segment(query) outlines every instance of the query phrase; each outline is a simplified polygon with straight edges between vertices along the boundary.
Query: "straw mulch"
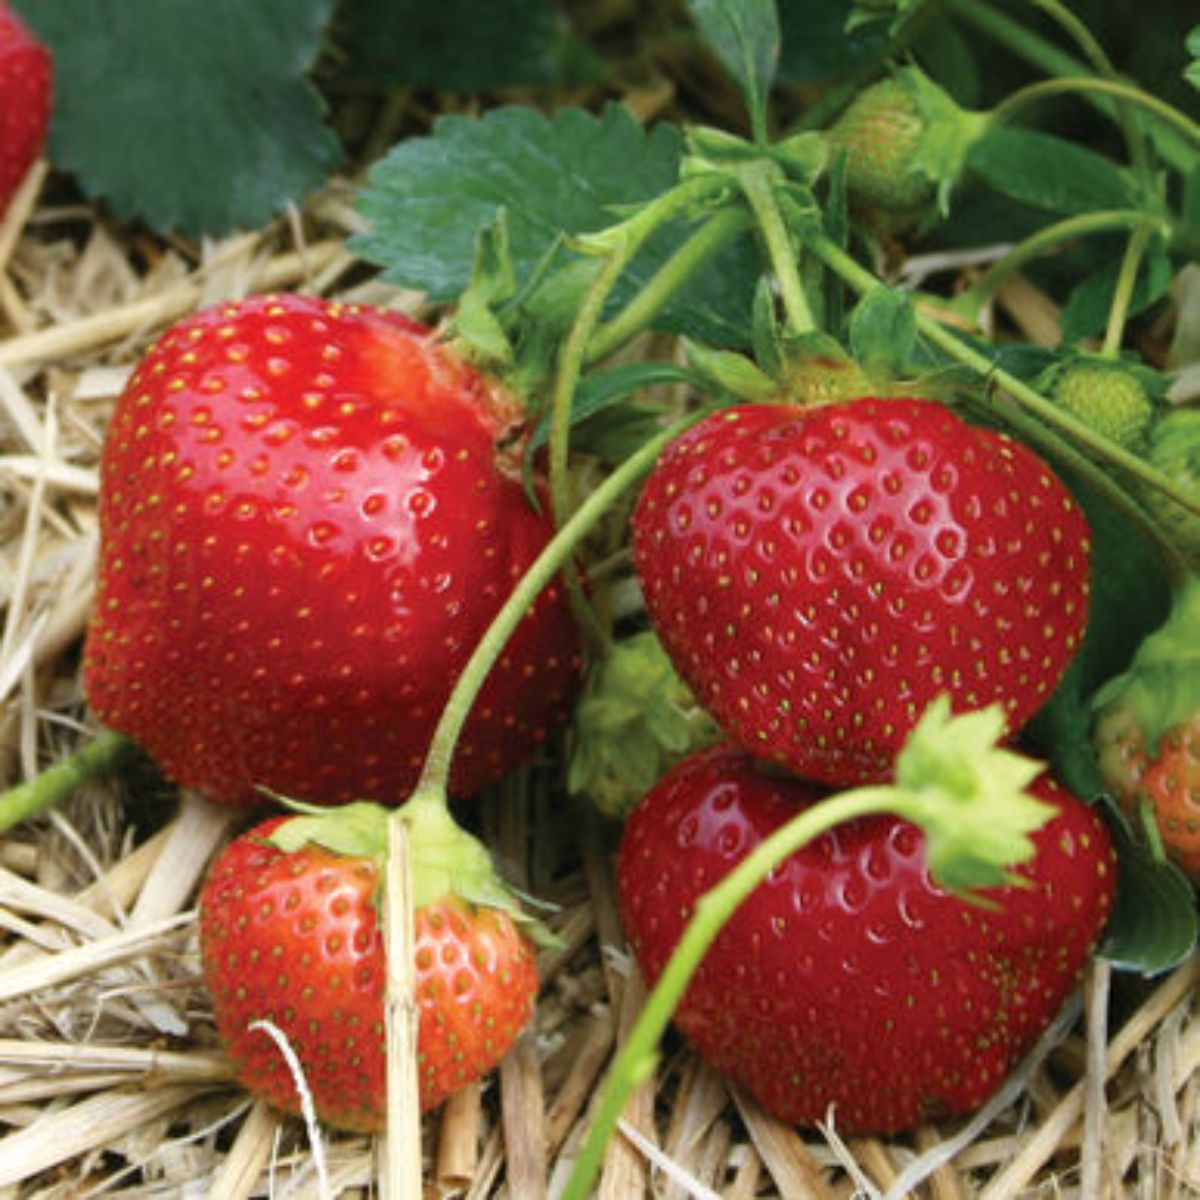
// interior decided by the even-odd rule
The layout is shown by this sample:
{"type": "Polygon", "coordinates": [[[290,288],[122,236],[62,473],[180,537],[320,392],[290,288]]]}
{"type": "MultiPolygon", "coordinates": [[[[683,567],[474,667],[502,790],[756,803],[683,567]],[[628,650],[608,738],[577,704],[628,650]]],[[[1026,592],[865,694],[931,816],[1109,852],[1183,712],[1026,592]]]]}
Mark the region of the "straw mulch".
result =
{"type": "MultiPolygon", "coordinates": [[[[218,1047],[199,975],[193,903],[204,867],[239,817],[173,791],[147,764],[136,762],[0,839],[0,1197],[167,1196],[367,1196],[378,1193],[378,1148],[370,1140],[307,1127],[255,1105],[234,1085],[218,1047]]],[[[157,332],[197,306],[264,290],[295,289],[419,308],[419,297],[399,295],[365,278],[342,242],[356,224],[348,187],[336,183],[301,212],[262,231],[199,247],[129,232],[87,207],[56,207],[42,197],[38,171],[0,224],[0,710],[4,787],[30,777],[92,736],[80,691],[78,651],[94,584],[98,456],[109,411],[136,359],[157,332]]],[[[802,1135],[773,1121],[671,1040],[656,1076],[635,1096],[609,1154],[599,1194],[605,1198],[926,1196],[932,1198],[1036,1196],[1179,1198],[1200,1194],[1200,1038],[1195,961],[1167,976],[1146,982],[1093,968],[1079,998],[993,1106],[968,1125],[925,1129],[903,1142],[843,1141],[834,1129],[802,1135]]],[[[496,1074],[423,1122],[427,1195],[535,1199],[553,1194],[568,1168],[612,1054],[645,995],[625,951],[610,892],[613,830],[561,795],[553,762],[529,772],[471,813],[511,879],[549,902],[562,946],[546,953],[537,1021],[496,1074]]],[[[1017,312],[1053,324],[1054,312],[1013,294],[1017,312]]]]}

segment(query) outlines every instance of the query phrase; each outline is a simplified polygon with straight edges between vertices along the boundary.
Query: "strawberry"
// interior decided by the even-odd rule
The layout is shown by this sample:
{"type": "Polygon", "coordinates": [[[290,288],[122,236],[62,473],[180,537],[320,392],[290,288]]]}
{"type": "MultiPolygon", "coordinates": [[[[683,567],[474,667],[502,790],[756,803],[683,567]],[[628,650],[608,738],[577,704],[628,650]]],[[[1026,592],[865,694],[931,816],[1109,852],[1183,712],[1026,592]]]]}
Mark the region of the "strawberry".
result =
{"type": "Polygon", "coordinates": [[[1063,485],[1031,450],[1001,434],[969,425],[941,404],[921,399],[864,399],[805,410],[765,404],[729,409],[706,418],[669,446],[647,480],[632,518],[634,562],[656,630],[685,682],[728,733],[751,753],[813,779],[839,784],[887,779],[897,750],[935,695],[948,693],[960,711],[1002,702],[1015,730],[1046,702],[1080,644],[1088,612],[1090,548],[1087,522],[1063,485]]]}
{"type": "Polygon", "coordinates": [[[852,203],[887,225],[903,225],[919,217],[937,196],[942,201],[961,173],[967,149],[983,130],[984,117],[961,109],[947,93],[915,67],[905,67],[861,90],[826,133],[832,157],[846,156],[846,190],[852,203]]]}
{"type": "Polygon", "coordinates": [[[1141,450],[1154,416],[1154,404],[1145,387],[1135,374],[1120,364],[1096,358],[1080,357],[1052,372],[1047,380],[1050,398],[1058,405],[1107,438],[1130,450],[1141,450]]]}
{"type": "MultiPolygon", "coordinates": [[[[386,963],[378,912],[386,842],[386,812],[372,805],[355,804],[318,817],[273,817],[232,841],[211,866],[200,897],[200,943],[203,970],[221,1039],[246,1090],[288,1113],[301,1111],[295,1079],[271,1036],[254,1022],[267,1022],[286,1038],[301,1065],[318,1116],[331,1125],[361,1132],[382,1129],[386,1115],[384,1003],[386,963]]],[[[450,834],[454,852],[447,854],[443,827],[427,831],[419,820],[409,830],[415,909],[415,996],[418,1009],[417,1049],[421,1108],[426,1112],[498,1063],[529,1019],[538,987],[533,950],[514,908],[496,885],[484,848],[459,829],[450,834]],[[475,903],[463,892],[487,894],[488,903],[475,903]],[[451,857],[455,859],[453,886],[446,870],[451,857]]]]}
{"type": "Polygon", "coordinates": [[[1102,686],[1095,698],[1096,717],[1093,734],[1102,781],[1136,825],[1145,805],[1166,853],[1196,884],[1200,884],[1200,581],[1192,577],[1178,593],[1166,622],[1141,643],[1128,669],[1102,686]]]}
{"type": "MultiPolygon", "coordinates": [[[[983,1104],[1062,1007],[1104,927],[1113,901],[1116,872],[1111,840],[1099,816],[1044,775],[1029,790],[1058,811],[1034,836],[1035,858],[1014,870],[1026,884],[987,889],[978,905],[947,892],[930,880],[920,829],[888,814],[845,822],[793,854],[755,889],[710,946],[675,1013],[674,1022],[704,1060],[745,1088],[781,1120],[810,1126],[832,1117],[841,1134],[891,1134],[933,1119],[964,1114],[983,1104]]],[[[822,798],[818,785],[765,772],[729,743],[696,753],[675,768],[635,808],[625,827],[617,859],[618,904],[633,951],[649,981],[656,981],[701,898],[777,827],[822,798]]]]}
{"type": "MultiPolygon", "coordinates": [[[[102,457],[100,587],[86,643],[85,684],[98,717],[143,746],[175,780],[222,802],[253,803],[259,787],[325,804],[363,798],[394,802],[410,790],[453,682],[516,580],[546,544],[553,527],[525,498],[514,435],[521,412],[503,388],[456,357],[430,330],[396,313],[299,296],[257,298],[204,311],[168,330],[141,362],[116,407],[102,457]]],[[[529,758],[551,727],[565,717],[579,667],[577,632],[561,587],[551,585],[526,615],[469,714],[450,783],[458,794],[474,793],[529,758]]]]}
{"type": "Polygon", "coordinates": [[[52,71],[50,53],[4,1],[0,0],[0,215],[4,209],[43,148],[51,111],[52,71]]]}

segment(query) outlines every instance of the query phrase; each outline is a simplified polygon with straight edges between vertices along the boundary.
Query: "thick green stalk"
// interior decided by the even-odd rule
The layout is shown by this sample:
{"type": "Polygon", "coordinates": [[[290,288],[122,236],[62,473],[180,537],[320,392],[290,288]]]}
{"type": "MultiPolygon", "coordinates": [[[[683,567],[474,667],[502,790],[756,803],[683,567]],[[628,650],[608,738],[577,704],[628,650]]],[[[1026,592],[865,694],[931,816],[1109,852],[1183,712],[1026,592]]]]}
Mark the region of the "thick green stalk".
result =
{"type": "MultiPolygon", "coordinates": [[[[1005,47],[1022,59],[1051,76],[1075,76],[1087,68],[1078,59],[991,5],[977,0],[946,0],[947,8],[978,32],[1005,47]]],[[[1158,126],[1151,132],[1160,155],[1177,171],[1188,173],[1194,164],[1195,154],[1171,126],[1158,126]]],[[[1097,93],[1087,93],[1084,98],[1105,115],[1114,115],[1116,108],[1111,98],[1097,93]]]]}
{"type": "Polygon", "coordinates": [[[696,270],[712,259],[749,226],[749,216],[741,205],[720,209],[694,232],[618,313],[597,329],[587,347],[587,362],[602,360],[649,327],[668,302],[680,291],[696,270]]]}
{"type": "Polygon", "coordinates": [[[830,829],[852,819],[895,810],[900,794],[892,787],[870,787],[842,793],[807,809],[759,844],[718,884],[700,897],[681,938],[614,1063],[595,1117],[559,1200],[585,1200],[603,1160],[604,1151],[632,1091],[654,1071],[657,1046],[702,958],[738,907],[770,873],[789,856],[830,829]]]}
{"type": "MultiPolygon", "coordinates": [[[[1096,72],[1102,77],[1117,80],[1119,76],[1111,60],[1102,46],[1085,23],[1059,0],[1030,0],[1031,4],[1053,19],[1075,43],[1096,72]]],[[[1128,149],[1130,160],[1143,175],[1149,168],[1146,143],[1135,116],[1128,104],[1121,102],[1117,104],[1117,117],[1128,149]]]]}
{"type": "Polygon", "coordinates": [[[1071,240],[1097,233],[1121,229],[1136,229],[1143,226],[1153,229],[1163,223],[1149,217],[1145,211],[1134,209],[1116,209],[1091,212],[1066,218],[1040,229],[1015,246],[994,263],[971,287],[958,298],[958,303],[982,305],[991,299],[1006,279],[1036,257],[1071,240]]]}
{"type": "MultiPolygon", "coordinates": [[[[1024,408],[1044,424],[1064,435],[1070,442],[1164,493],[1191,512],[1200,513],[1200,502],[1186,494],[1139,456],[1102,437],[1073,415],[1048,400],[1022,380],[999,367],[984,354],[966,343],[927,315],[918,312],[917,324],[921,334],[955,360],[985,379],[996,383],[1024,408]]],[[[808,248],[854,290],[863,294],[879,285],[879,279],[823,234],[807,238],[808,248]]]]}
{"type": "Polygon", "coordinates": [[[816,326],[798,269],[798,248],[780,210],[774,192],[773,166],[765,162],[751,164],[738,172],[738,177],[763,238],[781,296],[788,332],[799,335],[815,331],[816,326]]]}
{"type": "Polygon", "coordinates": [[[1153,231],[1147,223],[1134,229],[1126,246],[1111,302],[1101,354],[1106,357],[1115,358],[1120,350],[1140,266],[1153,231]]]}
{"type": "Polygon", "coordinates": [[[0,795],[0,832],[7,830],[64,799],[88,781],[113,768],[133,746],[129,741],[117,733],[106,731],[99,734],[69,758],[49,768],[30,780],[0,795]]]}
{"type": "MultiPolygon", "coordinates": [[[[1098,94],[1114,97],[1145,110],[1173,129],[1195,147],[1200,147],[1200,125],[1169,103],[1131,84],[1089,76],[1070,76],[1036,82],[1022,88],[1006,97],[990,111],[990,120],[995,123],[1006,122],[1028,105],[1049,96],[1071,94],[1098,94]]],[[[1191,151],[1194,160],[1195,149],[1191,151]]]]}
{"type": "Polygon", "coordinates": [[[479,642],[455,684],[432,737],[420,780],[415,790],[416,795],[440,796],[444,804],[453,753],[474,700],[509,638],[541,592],[622,493],[649,470],[664,447],[703,414],[698,412],[647,442],[617,468],[580,505],[525,572],[479,642]]]}

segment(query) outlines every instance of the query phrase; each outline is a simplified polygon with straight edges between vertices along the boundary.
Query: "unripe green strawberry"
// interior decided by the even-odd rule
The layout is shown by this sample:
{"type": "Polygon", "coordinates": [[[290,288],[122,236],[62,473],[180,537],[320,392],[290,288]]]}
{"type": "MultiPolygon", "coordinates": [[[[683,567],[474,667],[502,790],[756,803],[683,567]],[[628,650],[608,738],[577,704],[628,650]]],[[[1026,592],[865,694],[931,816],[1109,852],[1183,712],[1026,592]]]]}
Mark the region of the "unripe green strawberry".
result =
{"type": "Polygon", "coordinates": [[[962,110],[947,94],[916,68],[904,68],[868,87],[853,100],[828,132],[831,155],[846,154],[846,187],[852,202],[890,223],[906,223],[921,215],[936,195],[942,201],[960,173],[966,149],[982,129],[982,116],[962,110]]]}
{"type": "MultiPolygon", "coordinates": [[[[1194,501],[1200,501],[1200,407],[1180,407],[1158,418],[1151,427],[1146,455],[1148,461],[1178,489],[1194,501]]],[[[1157,489],[1146,487],[1141,492],[1143,502],[1152,515],[1159,521],[1182,555],[1190,569],[1200,572],[1200,517],[1157,489]]]]}
{"type": "Polygon", "coordinates": [[[1050,396],[1059,406],[1108,439],[1135,452],[1142,447],[1154,416],[1154,402],[1137,376],[1120,364],[1093,358],[1079,358],[1068,363],[1053,373],[1050,382],[1050,396]]]}

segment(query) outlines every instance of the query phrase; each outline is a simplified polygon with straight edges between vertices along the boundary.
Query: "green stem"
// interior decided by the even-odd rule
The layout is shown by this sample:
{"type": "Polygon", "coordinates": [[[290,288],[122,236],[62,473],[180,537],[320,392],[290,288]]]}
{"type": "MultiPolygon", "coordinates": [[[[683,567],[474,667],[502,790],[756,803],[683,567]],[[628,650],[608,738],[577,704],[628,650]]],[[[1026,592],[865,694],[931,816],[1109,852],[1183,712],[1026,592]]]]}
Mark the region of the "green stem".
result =
{"type": "MultiPolygon", "coordinates": [[[[550,496],[556,526],[567,520],[571,506],[568,465],[572,402],[607,301],[628,264],[654,232],[696,204],[709,202],[728,191],[726,183],[715,176],[688,178],[642,207],[634,216],[594,235],[585,235],[578,243],[601,257],[602,266],[584,296],[558,353],[550,404],[551,430],[548,445],[550,496]]],[[[564,577],[573,611],[590,640],[598,647],[606,646],[609,636],[589,603],[573,564],[565,565],[564,577]]]]}
{"type": "MultiPolygon", "coordinates": [[[[1085,64],[994,7],[979,0],[946,0],[948,9],[980,33],[1005,47],[1022,59],[1051,76],[1076,76],[1086,69],[1085,64]]],[[[1194,151],[1168,126],[1158,126],[1151,131],[1159,153],[1176,170],[1185,174],[1191,171],[1195,158],[1194,151]]],[[[1116,108],[1109,97],[1090,92],[1084,98],[1102,113],[1112,116],[1116,108]]]]}
{"type": "Polygon", "coordinates": [[[748,226],[748,215],[741,205],[721,209],[699,227],[658,270],[623,309],[596,330],[588,346],[587,359],[589,363],[605,358],[647,328],[699,267],[712,259],[748,226]]]}
{"type": "Polygon", "coordinates": [[[991,110],[990,120],[997,124],[1008,121],[1024,107],[1048,96],[1067,94],[1086,94],[1093,93],[1115,97],[1144,109],[1181,134],[1195,146],[1200,146],[1200,126],[1172,105],[1132,84],[1089,76],[1071,76],[1036,82],[1012,93],[991,110]]]}
{"type": "MultiPolygon", "coordinates": [[[[1048,15],[1078,46],[1086,59],[1100,76],[1112,80],[1119,79],[1115,67],[1102,46],[1084,22],[1058,0],[1029,0],[1033,5],[1048,15]]],[[[1117,117],[1128,149],[1130,160],[1138,171],[1144,173],[1149,169],[1145,142],[1135,116],[1126,102],[1118,102],[1117,117]]]]}
{"type": "Polygon", "coordinates": [[[805,810],[761,842],[725,877],[697,900],[694,913],[614,1063],[594,1119],[559,1200],[585,1200],[602,1163],[605,1148],[633,1089],[650,1075],[655,1064],[657,1046],[702,959],[737,908],[769,874],[789,856],[830,829],[852,819],[896,810],[898,793],[891,787],[870,787],[842,793],[805,810]]]}
{"type": "Polygon", "coordinates": [[[763,237],[781,295],[788,331],[800,335],[814,331],[816,326],[798,270],[798,249],[780,210],[774,191],[773,166],[768,163],[755,162],[738,171],[737,175],[763,237]]]}
{"type": "MultiPolygon", "coordinates": [[[[1200,514],[1200,500],[1188,495],[1139,456],[1101,436],[1066,410],[1054,404],[1019,378],[999,367],[983,353],[963,341],[926,314],[917,312],[917,325],[921,334],[955,360],[988,381],[994,382],[1044,425],[1062,434],[1074,445],[1164,493],[1189,511],[1200,514]]],[[[821,234],[806,239],[809,249],[859,294],[865,294],[881,282],[834,242],[821,234]]]]}
{"type": "Polygon", "coordinates": [[[95,737],[72,756],[44,771],[31,780],[0,794],[0,832],[6,831],[64,799],[84,784],[114,767],[125,754],[132,749],[132,743],[115,732],[105,731],[95,737]]]}
{"type": "Polygon", "coordinates": [[[993,297],[1006,278],[1036,257],[1070,240],[1096,233],[1119,229],[1135,229],[1141,226],[1155,227],[1160,223],[1150,221],[1144,211],[1115,209],[1087,213],[1067,218],[1038,230],[1000,258],[965,292],[959,298],[959,302],[981,306],[993,297]]]}
{"type": "Polygon", "coordinates": [[[479,642],[455,684],[432,737],[423,769],[414,794],[446,795],[452,757],[463,726],[480,688],[511,636],[540,593],[621,494],[648,470],[665,446],[704,414],[700,411],[679,422],[642,446],[591,492],[524,573],[479,642]]]}
{"type": "Polygon", "coordinates": [[[1123,340],[1125,327],[1129,312],[1140,266],[1153,231],[1151,225],[1143,224],[1133,230],[1126,246],[1111,302],[1101,355],[1110,358],[1117,357],[1123,340]]]}

